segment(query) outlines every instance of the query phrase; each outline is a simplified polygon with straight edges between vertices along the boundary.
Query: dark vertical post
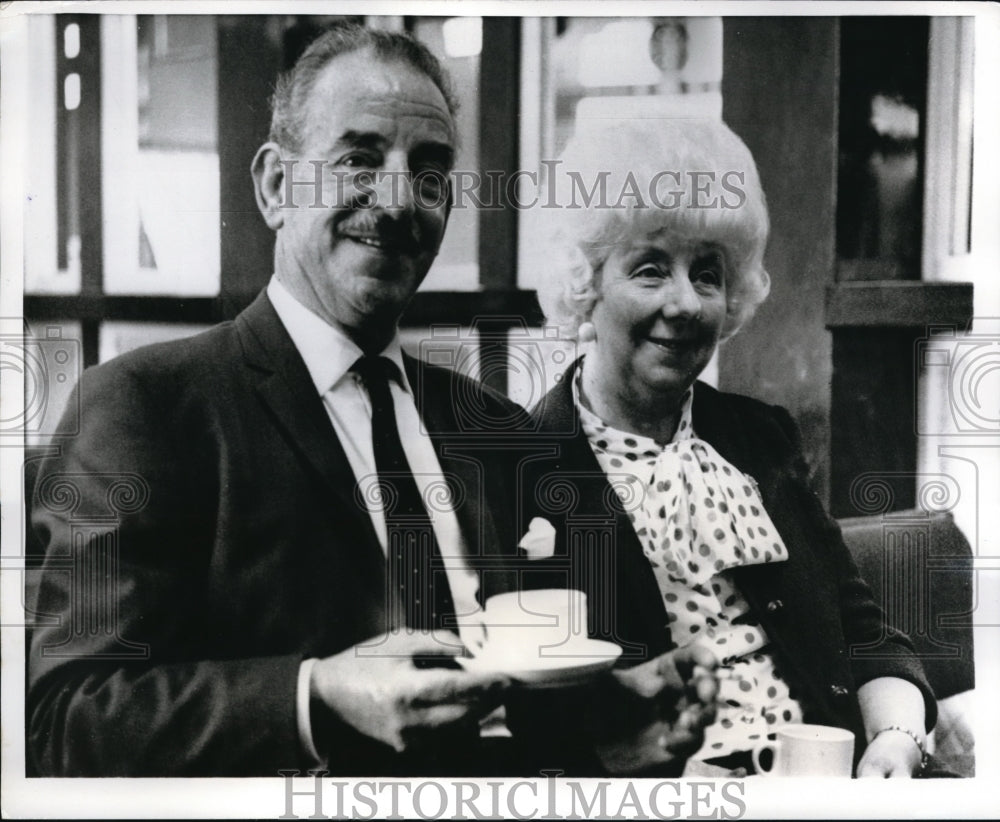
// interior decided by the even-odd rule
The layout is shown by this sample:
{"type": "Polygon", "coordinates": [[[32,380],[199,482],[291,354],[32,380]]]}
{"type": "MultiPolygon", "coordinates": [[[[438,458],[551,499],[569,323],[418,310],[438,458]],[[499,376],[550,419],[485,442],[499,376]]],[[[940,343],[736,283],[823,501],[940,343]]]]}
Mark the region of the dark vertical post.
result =
{"type": "MultiPolygon", "coordinates": [[[[61,268],[71,264],[68,242],[71,235],[79,238],[79,261],[81,277],[81,294],[85,296],[101,295],[103,287],[102,159],[101,152],[101,54],[99,15],[58,15],[56,27],[56,64],[58,89],[57,117],[58,197],[58,240],[57,263],[61,268]],[[76,56],[67,58],[64,47],[65,28],[76,23],[80,33],[80,49],[76,56]],[[80,95],[79,105],[71,111],[66,108],[66,78],[74,74],[79,75],[80,95]]],[[[94,365],[98,357],[99,320],[86,319],[81,322],[84,366],[94,365]]]]}
{"type": "Polygon", "coordinates": [[[835,269],[835,214],[837,162],[838,20],[830,18],[728,18],[724,22],[724,71],[722,85],[725,122],[747,143],[758,165],[771,216],[771,237],[764,263],[771,276],[771,294],[752,321],[720,350],[720,387],[786,406],[799,424],[814,487],[823,498],[828,494],[831,356],[831,340],[824,323],[825,288],[833,282],[835,269]]]}
{"type": "Polygon", "coordinates": [[[833,329],[833,372],[831,392],[835,413],[831,423],[831,513],[838,517],[857,516],[864,511],[864,505],[855,504],[858,492],[852,493],[852,487],[861,475],[876,471],[892,499],[890,510],[902,510],[914,507],[916,498],[915,476],[917,457],[914,354],[916,343],[923,333],[921,328],[842,327],[833,329]]]}
{"type": "MultiPolygon", "coordinates": [[[[841,101],[839,123],[844,169],[861,168],[861,175],[843,174],[838,252],[841,263],[838,281],[901,279],[920,280],[928,41],[929,31],[927,18],[845,18],[841,24],[842,73],[839,82],[841,101]],[[878,95],[898,96],[921,117],[913,146],[905,151],[916,159],[919,167],[910,193],[902,199],[908,206],[900,212],[901,204],[876,198],[866,207],[865,194],[875,183],[868,170],[873,158],[904,151],[871,128],[871,102],[878,95]],[[865,244],[852,235],[872,235],[865,244]],[[891,244],[880,233],[895,237],[891,244]]],[[[878,474],[891,497],[890,510],[906,510],[916,505],[917,466],[916,385],[918,365],[914,358],[917,343],[924,333],[922,325],[896,326],[873,302],[874,323],[869,326],[833,325],[833,373],[831,399],[831,512],[838,517],[859,515],[865,509],[851,489],[860,476],[878,474]]],[[[925,318],[929,323],[945,306],[933,306],[925,318]]],[[[886,306],[900,299],[887,291],[886,306]]]]}
{"type": "Polygon", "coordinates": [[[99,363],[100,343],[100,320],[89,318],[81,318],[81,347],[84,368],[99,363]]]}
{"type": "Polygon", "coordinates": [[[220,293],[223,315],[231,317],[243,309],[266,284],[272,272],[274,236],[264,222],[257,208],[250,172],[251,161],[257,149],[267,138],[270,120],[269,100],[279,69],[281,57],[280,44],[268,38],[268,16],[221,16],[218,23],[218,136],[220,179],[221,283],[220,293]]]}
{"type": "Polygon", "coordinates": [[[69,207],[77,210],[81,244],[81,291],[84,295],[101,293],[103,285],[102,165],[101,158],[101,70],[100,15],[74,15],[72,21],[80,25],[80,54],[73,60],[66,60],[60,42],[58,50],[65,71],[59,71],[60,83],[67,73],[78,72],[81,78],[81,93],[79,109],[65,113],[68,120],[75,120],[76,149],[74,153],[78,164],[72,172],[76,181],[76,199],[69,207]]]}
{"type": "MultiPolygon", "coordinates": [[[[483,37],[480,64],[480,159],[482,172],[500,172],[504,184],[517,168],[519,159],[520,19],[516,17],[487,18],[483,18],[483,37]]],[[[514,290],[517,286],[517,210],[506,200],[506,192],[502,191],[496,195],[503,208],[479,211],[479,258],[480,286],[484,289],[514,290]]],[[[497,363],[506,361],[506,324],[484,322],[478,324],[482,342],[480,349],[481,374],[486,384],[504,394],[507,389],[506,367],[496,368],[497,363]]]]}

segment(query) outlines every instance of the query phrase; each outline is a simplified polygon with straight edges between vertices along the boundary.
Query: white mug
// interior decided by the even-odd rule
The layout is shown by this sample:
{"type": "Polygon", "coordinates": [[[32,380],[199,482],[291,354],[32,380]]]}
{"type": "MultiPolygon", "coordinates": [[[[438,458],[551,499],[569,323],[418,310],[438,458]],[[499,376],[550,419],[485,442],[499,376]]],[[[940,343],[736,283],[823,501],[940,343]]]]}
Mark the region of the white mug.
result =
{"type": "Polygon", "coordinates": [[[571,589],[536,589],[510,592],[492,596],[486,601],[483,617],[485,636],[483,650],[493,656],[524,658],[528,662],[543,656],[560,656],[562,648],[571,651],[568,646],[581,639],[587,639],[587,598],[584,592],[571,589]]]}
{"type": "Polygon", "coordinates": [[[854,751],[854,733],[843,729],[819,725],[803,724],[791,724],[778,727],[775,731],[775,741],[761,743],[752,752],[752,759],[757,774],[775,776],[851,777],[854,751]],[[766,750],[772,750],[774,758],[771,770],[766,770],[760,764],[760,754],[766,750]]]}

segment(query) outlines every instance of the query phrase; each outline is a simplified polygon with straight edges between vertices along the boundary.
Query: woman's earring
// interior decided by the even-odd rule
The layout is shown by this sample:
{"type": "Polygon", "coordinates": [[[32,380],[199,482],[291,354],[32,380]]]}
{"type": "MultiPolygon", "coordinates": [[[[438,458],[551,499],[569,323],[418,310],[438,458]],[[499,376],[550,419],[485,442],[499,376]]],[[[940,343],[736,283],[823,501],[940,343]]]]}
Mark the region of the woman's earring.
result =
{"type": "Polygon", "coordinates": [[[589,343],[595,341],[597,336],[594,324],[586,320],[585,322],[581,323],[578,329],[578,340],[582,343],[589,343]]]}

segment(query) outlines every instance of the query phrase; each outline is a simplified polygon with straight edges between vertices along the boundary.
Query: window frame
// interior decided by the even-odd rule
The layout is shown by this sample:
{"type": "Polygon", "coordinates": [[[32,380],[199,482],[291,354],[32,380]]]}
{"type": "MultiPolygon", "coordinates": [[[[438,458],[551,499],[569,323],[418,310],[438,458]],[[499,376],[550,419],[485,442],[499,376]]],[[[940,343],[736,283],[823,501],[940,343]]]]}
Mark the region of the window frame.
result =
{"type": "MultiPolygon", "coordinates": [[[[105,320],[210,325],[236,316],[264,288],[272,270],[270,233],[257,214],[244,160],[267,131],[267,106],[232,105],[228,102],[266,99],[281,64],[281,54],[267,34],[268,16],[217,16],[219,107],[221,273],[219,296],[199,297],[107,294],[103,287],[105,267],[103,226],[106,202],[102,195],[106,176],[102,159],[102,36],[105,26],[103,15],[55,14],[57,111],[57,202],[64,236],[68,179],[75,175],[79,202],[81,249],[81,286],[79,294],[25,293],[24,316],[32,321],[77,319],[81,324],[84,367],[98,363],[100,326],[105,320]],[[85,105],[69,113],[62,104],[63,78],[75,70],[90,93],[85,105]],[[77,58],[66,58],[61,47],[62,31],[73,22],[80,26],[81,49],[77,58]],[[71,117],[78,137],[71,153],[66,143],[71,117]],[[248,66],[246,50],[263,48],[266,52],[248,66]]],[[[480,333],[480,361],[506,356],[509,328],[544,323],[534,291],[517,287],[517,208],[483,209],[479,215],[479,290],[418,292],[399,324],[406,329],[440,324],[470,326],[480,333]]],[[[519,167],[519,140],[505,125],[518,120],[520,103],[521,19],[513,16],[483,19],[482,63],[491,69],[481,73],[479,94],[492,102],[479,113],[481,166],[511,174],[519,167]]],[[[508,388],[505,369],[490,368],[484,372],[485,383],[504,394],[508,388]]],[[[413,17],[379,21],[412,30],[413,17]]]]}

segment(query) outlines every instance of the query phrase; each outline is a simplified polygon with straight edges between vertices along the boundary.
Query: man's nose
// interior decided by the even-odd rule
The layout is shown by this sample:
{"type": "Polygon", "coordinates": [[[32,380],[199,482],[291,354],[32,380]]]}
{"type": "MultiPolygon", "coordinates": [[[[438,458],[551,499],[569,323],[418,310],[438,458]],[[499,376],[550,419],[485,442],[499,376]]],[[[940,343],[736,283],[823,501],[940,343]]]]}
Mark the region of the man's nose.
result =
{"type": "Polygon", "coordinates": [[[661,312],[665,318],[689,319],[700,313],[701,303],[697,293],[686,272],[677,270],[664,281],[661,312]]]}
{"type": "Polygon", "coordinates": [[[412,214],[415,208],[415,201],[413,176],[409,168],[404,164],[397,164],[381,170],[376,178],[375,193],[375,202],[380,206],[382,211],[391,216],[403,216],[412,214]]]}

